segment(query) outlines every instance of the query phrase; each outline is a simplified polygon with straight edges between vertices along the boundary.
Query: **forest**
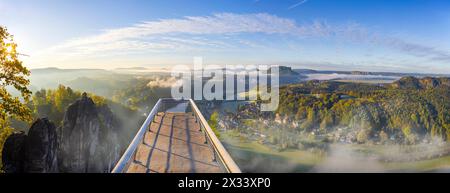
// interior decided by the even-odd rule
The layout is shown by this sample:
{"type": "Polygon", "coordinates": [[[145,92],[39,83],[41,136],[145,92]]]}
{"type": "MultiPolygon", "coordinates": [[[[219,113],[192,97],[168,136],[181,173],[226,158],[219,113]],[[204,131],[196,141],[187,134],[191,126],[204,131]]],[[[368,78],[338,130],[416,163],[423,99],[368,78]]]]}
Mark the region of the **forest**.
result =
{"type": "Polygon", "coordinates": [[[280,123],[277,126],[262,126],[267,128],[257,131],[263,133],[281,147],[298,146],[299,139],[289,134],[284,135],[280,132],[310,136],[330,142],[385,144],[409,144],[428,143],[435,140],[448,141],[450,137],[450,95],[449,88],[450,78],[435,78],[427,77],[423,78],[405,77],[397,81],[389,84],[346,83],[334,81],[310,81],[285,86],[280,89],[280,105],[275,113],[262,113],[254,110],[256,103],[240,107],[238,115],[229,114],[228,119],[240,122],[237,127],[250,128],[256,124],[250,124],[254,118],[264,122],[280,123]]]}

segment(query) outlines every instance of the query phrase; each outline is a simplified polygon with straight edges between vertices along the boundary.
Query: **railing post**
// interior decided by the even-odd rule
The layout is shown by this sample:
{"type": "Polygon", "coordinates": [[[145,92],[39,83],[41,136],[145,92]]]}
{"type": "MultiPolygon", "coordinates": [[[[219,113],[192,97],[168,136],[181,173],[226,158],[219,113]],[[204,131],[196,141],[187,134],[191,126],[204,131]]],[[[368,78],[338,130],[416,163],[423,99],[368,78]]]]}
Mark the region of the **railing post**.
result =
{"type": "Polygon", "coordinates": [[[216,151],[213,150],[213,161],[216,162],[217,160],[216,155],[216,151]]]}
{"type": "MultiPolygon", "coordinates": [[[[203,129],[202,128],[202,123],[200,121],[199,126],[199,130],[201,133],[203,129]]],[[[198,116],[196,112],[196,121],[198,118],[198,116]]]]}

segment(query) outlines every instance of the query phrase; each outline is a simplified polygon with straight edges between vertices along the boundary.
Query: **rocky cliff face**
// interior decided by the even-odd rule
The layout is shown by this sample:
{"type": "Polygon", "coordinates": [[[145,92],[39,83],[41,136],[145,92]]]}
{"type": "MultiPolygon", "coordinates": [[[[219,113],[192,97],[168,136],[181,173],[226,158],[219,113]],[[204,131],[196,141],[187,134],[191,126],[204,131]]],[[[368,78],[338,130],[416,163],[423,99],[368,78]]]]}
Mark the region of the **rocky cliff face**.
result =
{"type": "Polygon", "coordinates": [[[82,98],[73,103],[68,107],[64,117],[62,126],[56,129],[54,124],[45,118],[37,120],[31,127],[28,134],[23,133],[15,133],[8,138],[5,143],[2,156],[5,172],[73,172],[77,173],[86,172],[109,172],[120,157],[120,143],[118,143],[118,139],[120,128],[119,122],[109,108],[105,105],[97,107],[92,99],[83,94],[82,98]]]}
{"type": "Polygon", "coordinates": [[[28,133],[26,140],[24,152],[26,161],[24,164],[25,171],[30,172],[57,172],[58,169],[57,164],[57,136],[56,129],[55,125],[46,119],[38,119],[31,127],[28,133]]]}
{"type": "Polygon", "coordinates": [[[57,137],[55,125],[45,118],[36,120],[29,130],[28,135],[22,132],[20,133],[15,133],[6,140],[3,151],[3,158],[4,168],[6,172],[41,172],[45,173],[58,171],[57,160],[57,137]]]}
{"type": "Polygon", "coordinates": [[[59,169],[63,172],[108,172],[112,166],[119,157],[119,149],[117,141],[118,124],[109,108],[105,106],[98,109],[94,102],[84,94],[82,98],[69,106],[63,120],[63,126],[59,130],[58,136],[59,140],[58,157],[59,169]]]}
{"type": "Polygon", "coordinates": [[[106,171],[111,171],[121,156],[121,151],[123,146],[120,142],[119,137],[121,134],[123,126],[117,118],[112,112],[108,106],[103,106],[98,108],[99,117],[103,124],[100,128],[100,134],[99,138],[101,146],[99,147],[103,157],[106,158],[102,161],[104,161],[105,168],[102,169],[106,171]]]}
{"type": "Polygon", "coordinates": [[[26,134],[23,132],[16,132],[9,136],[5,142],[3,147],[2,154],[3,170],[8,173],[12,173],[23,172],[23,164],[24,158],[22,149],[23,147],[24,142],[26,138],[26,134]]]}

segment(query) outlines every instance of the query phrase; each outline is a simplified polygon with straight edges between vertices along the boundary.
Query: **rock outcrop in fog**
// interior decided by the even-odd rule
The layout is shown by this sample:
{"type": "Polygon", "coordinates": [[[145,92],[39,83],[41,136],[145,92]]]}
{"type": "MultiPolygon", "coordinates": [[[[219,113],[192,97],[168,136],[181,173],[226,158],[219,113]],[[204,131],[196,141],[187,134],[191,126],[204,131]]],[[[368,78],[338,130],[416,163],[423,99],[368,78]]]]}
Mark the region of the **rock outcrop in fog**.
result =
{"type": "Polygon", "coordinates": [[[3,147],[2,154],[3,170],[8,173],[12,173],[23,172],[23,164],[24,158],[22,148],[23,150],[23,145],[26,138],[26,135],[22,132],[16,132],[9,136],[5,142],[3,147]]]}
{"type": "Polygon", "coordinates": [[[32,126],[26,136],[24,133],[15,133],[8,138],[5,144],[2,157],[4,165],[5,172],[73,172],[77,173],[86,172],[109,172],[120,157],[120,145],[118,142],[118,137],[120,130],[120,123],[111,111],[108,106],[104,105],[97,107],[93,100],[84,93],[81,99],[76,101],[68,107],[64,117],[62,126],[56,129],[54,124],[45,118],[37,120],[32,126]]]}
{"type": "Polygon", "coordinates": [[[27,136],[22,132],[13,134],[6,140],[3,151],[3,158],[4,168],[6,172],[41,172],[45,173],[50,172],[58,172],[57,159],[57,134],[55,125],[47,119],[37,119],[31,127],[27,136]]]}
{"type": "Polygon", "coordinates": [[[114,141],[117,141],[117,122],[108,107],[97,108],[93,100],[84,94],[82,98],[68,107],[63,120],[63,126],[58,130],[59,134],[59,146],[58,151],[60,171],[65,172],[107,172],[111,166],[109,164],[118,158],[118,153],[119,147],[114,147],[114,141]]]}

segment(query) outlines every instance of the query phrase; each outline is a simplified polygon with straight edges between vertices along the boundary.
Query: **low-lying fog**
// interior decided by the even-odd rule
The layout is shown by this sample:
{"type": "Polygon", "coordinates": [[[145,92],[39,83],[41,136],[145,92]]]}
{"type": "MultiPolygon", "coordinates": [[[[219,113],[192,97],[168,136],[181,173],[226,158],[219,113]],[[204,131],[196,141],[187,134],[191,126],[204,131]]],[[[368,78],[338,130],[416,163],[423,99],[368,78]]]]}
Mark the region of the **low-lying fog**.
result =
{"type": "Polygon", "coordinates": [[[294,172],[330,173],[343,172],[357,173],[368,172],[450,172],[450,159],[448,155],[450,148],[449,144],[422,144],[415,147],[409,147],[397,145],[369,146],[362,145],[334,144],[329,144],[328,148],[324,152],[311,150],[305,150],[289,149],[280,151],[259,145],[250,145],[246,142],[242,143],[235,140],[225,139],[227,149],[244,172],[276,172],[294,172]],[[423,148],[428,149],[415,152],[409,152],[409,150],[423,148]],[[417,154],[430,154],[424,158],[417,154]],[[436,150],[441,152],[432,152],[436,150]]]}
{"type": "Polygon", "coordinates": [[[341,74],[336,73],[328,74],[318,73],[316,74],[307,74],[307,79],[305,80],[381,80],[379,81],[384,80],[386,84],[387,83],[393,82],[396,80],[400,79],[402,77],[396,76],[374,75],[361,75],[341,74]]]}

